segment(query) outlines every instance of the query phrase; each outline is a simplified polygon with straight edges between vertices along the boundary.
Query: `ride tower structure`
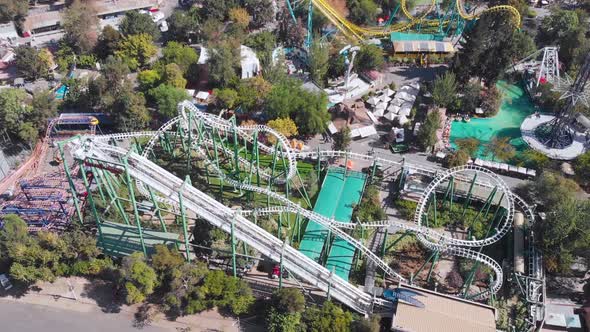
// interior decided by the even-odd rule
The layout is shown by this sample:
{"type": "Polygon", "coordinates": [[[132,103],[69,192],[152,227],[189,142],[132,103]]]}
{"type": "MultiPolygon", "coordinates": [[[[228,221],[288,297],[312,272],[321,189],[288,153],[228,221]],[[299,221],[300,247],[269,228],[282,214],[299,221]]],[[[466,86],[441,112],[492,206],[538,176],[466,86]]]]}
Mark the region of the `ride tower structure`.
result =
{"type": "Polygon", "coordinates": [[[562,149],[571,145],[573,141],[574,133],[572,126],[575,120],[577,114],[576,110],[576,106],[581,100],[586,106],[590,105],[586,86],[590,78],[590,52],[586,56],[582,67],[573,81],[566,79],[561,82],[556,89],[558,91],[562,90],[563,93],[560,99],[568,99],[565,106],[554,119],[540,126],[536,129],[535,133],[546,146],[553,149],[562,149]]]}

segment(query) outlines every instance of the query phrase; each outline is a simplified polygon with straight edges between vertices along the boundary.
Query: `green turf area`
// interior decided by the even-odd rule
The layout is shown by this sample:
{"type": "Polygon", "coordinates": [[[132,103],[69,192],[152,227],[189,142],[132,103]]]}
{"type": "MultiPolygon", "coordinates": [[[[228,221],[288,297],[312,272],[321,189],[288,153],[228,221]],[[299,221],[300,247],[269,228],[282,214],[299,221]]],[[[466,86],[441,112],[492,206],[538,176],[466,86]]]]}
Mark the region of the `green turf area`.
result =
{"type": "MultiPolygon", "coordinates": [[[[109,255],[119,257],[127,256],[135,252],[141,252],[142,250],[139,234],[137,228],[132,225],[121,224],[109,222],[104,222],[101,227],[103,240],[103,243],[99,243],[99,247],[103,248],[104,252],[109,255]]],[[[177,243],[179,240],[179,235],[175,233],[170,233],[148,230],[144,228],[142,233],[145,245],[148,253],[152,253],[156,244],[166,244],[177,243]]]]}
{"type": "MultiPolygon", "coordinates": [[[[313,211],[326,217],[331,218],[335,216],[339,196],[345,183],[343,173],[334,171],[331,167],[323,181],[321,190],[315,204],[313,211]]],[[[307,224],[303,237],[300,243],[299,250],[307,256],[315,261],[319,261],[322,251],[328,235],[328,229],[315,222],[310,220],[307,224]]]]}
{"type": "Polygon", "coordinates": [[[489,160],[493,158],[485,154],[483,146],[495,137],[510,137],[510,142],[515,148],[518,153],[527,149],[527,145],[521,137],[520,126],[526,117],[534,112],[534,106],[526,93],[520,86],[508,84],[506,81],[498,81],[497,86],[503,94],[502,104],[499,112],[496,116],[488,118],[472,118],[470,122],[456,121],[452,123],[450,140],[453,147],[456,149],[455,140],[466,138],[476,138],[480,140],[482,144],[478,152],[477,157],[489,160]]]}
{"type": "MultiPolygon", "coordinates": [[[[314,207],[314,212],[341,222],[351,222],[354,205],[360,201],[366,178],[363,173],[347,171],[345,178],[344,169],[340,168],[330,168],[323,182],[322,187],[314,207]]],[[[354,256],[355,248],[345,241],[337,237],[333,244],[327,259],[326,266],[329,270],[334,270],[337,275],[348,281],[350,271],[350,267],[354,256]]],[[[299,250],[307,256],[317,261],[320,259],[328,234],[328,230],[315,222],[310,220],[307,225],[303,238],[300,244],[299,250]]]]}
{"type": "MultiPolygon", "coordinates": [[[[354,205],[360,202],[366,178],[365,174],[356,172],[350,172],[345,179],[345,183],[336,208],[335,219],[342,222],[351,222],[354,205]]],[[[355,247],[345,240],[338,237],[333,242],[326,264],[326,268],[331,271],[333,270],[339,276],[345,280],[348,280],[355,251],[355,247]]]]}

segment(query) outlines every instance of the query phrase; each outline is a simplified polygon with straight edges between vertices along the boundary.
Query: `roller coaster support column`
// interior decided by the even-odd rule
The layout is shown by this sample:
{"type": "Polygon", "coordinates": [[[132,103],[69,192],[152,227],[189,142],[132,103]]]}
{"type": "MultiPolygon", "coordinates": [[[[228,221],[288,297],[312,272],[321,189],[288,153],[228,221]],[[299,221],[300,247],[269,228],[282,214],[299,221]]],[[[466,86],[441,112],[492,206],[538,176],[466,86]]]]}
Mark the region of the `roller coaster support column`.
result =
{"type": "MultiPolygon", "coordinates": [[[[321,162],[320,153],[320,149],[318,146],[317,151],[317,183],[319,187],[321,184],[321,162]]],[[[320,187],[319,189],[321,189],[320,187]]]]}
{"type": "Polygon", "coordinates": [[[479,218],[479,217],[485,208],[488,212],[497,191],[497,186],[495,186],[490,194],[487,199],[485,203],[474,218],[469,225],[469,227],[472,227],[479,218]]]}
{"type": "Polygon", "coordinates": [[[466,212],[467,207],[469,204],[470,203],[473,189],[474,186],[477,178],[477,173],[475,173],[472,181],[470,185],[469,189],[465,202],[463,206],[463,210],[461,218],[463,218],[466,212]]]}
{"type": "MultiPolygon", "coordinates": [[[[106,248],[102,231],[102,228],[98,212],[95,205],[90,187],[83,164],[85,164],[80,159],[79,164],[80,168],[84,185],[87,193],[86,199],[89,201],[93,215],[98,231],[99,241],[105,249],[106,248]]],[[[65,165],[65,159],[61,159],[64,161],[65,165]]],[[[76,201],[74,198],[74,202],[76,201]]]]}
{"type": "Polygon", "coordinates": [[[188,125],[188,134],[187,161],[187,170],[189,175],[191,171],[191,158],[193,142],[192,141],[192,132],[193,116],[193,112],[190,108],[189,110],[188,125]]]}
{"type": "Polygon", "coordinates": [[[309,49],[311,46],[313,38],[313,19],[312,21],[313,15],[313,0],[309,0],[308,15],[308,20],[307,25],[308,33],[307,38],[305,43],[306,49],[309,49]]]}
{"type": "Polygon", "coordinates": [[[187,175],[183,183],[178,191],[179,206],[181,217],[183,228],[183,233],[185,248],[186,259],[189,263],[191,261],[190,254],[189,242],[188,237],[188,233],[186,217],[186,210],[183,203],[183,193],[184,187],[187,183],[190,184],[190,177],[187,175]]]}
{"type": "Polygon", "coordinates": [[[279,289],[282,289],[283,281],[283,258],[285,249],[287,245],[287,240],[285,239],[282,244],[280,257],[279,266],[279,289]]]}
{"type": "Polygon", "coordinates": [[[137,205],[134,192],[133,183],[130,176],[129,171],[128,157],[126,155],[123,159],[125,177],[133,210],[134,217],[139,236],[142,249],[145,257],[147,257],[147,251],[144,240],[140,217],[138,212],[137,205]]]}
{"type": "Polygon", "coordinates": [[[240,211],[236,209],[234,216],[231,220],[231,233],[230,231],[231,241],[232,261],[232,268],[233,276],[237,278],[236,261],[236,249],[235,234],[234,230],[235,226],[235,219],[240,216],[240,211]]]}
{"type": "Polygon", "coordinates": [[[427,277],[427,283],[429,282],[431,277],[432,273],[434,267],[438,261],[439,257],[439,251],[435,251],[435,255],[434,255],[432,263],[429,269],[429,271],[427,277]]]}
{"type": "Polygon", "coordinates": [[[148,186],[148,189],[152,203],[154,206],[154,211],[161,225],[163,231],[167,233],[167,229],[165,223],[161,214],[161,211],[154,194],[152,188],[148,186]]]}
{"type": "Polygon", "coordinates": [[[441,209],[444,209],[445,204],[447,200],[448,197],[449,199],[449,194],[451,195],[450,197],[451,207],[452,209],[452,204],[453,196],[452,189],[454,186],[454,177],[451,175],[449,178],[449,182],[446,189],[442,204],[441,209]]]}
{"type": "Polygon", "coordinates": [[[69,183],[71,192],[72,192],[72,197],[79,222],[82,226],[83,222],[83,217],[81,212],[78,194],[69,169],[65,156],[63,145],[75,139],[79,138],[79,135],[76,136],[71,138],[65,141],[58,142],[58,147],[60,154],[61,159],[63,163],[65,173],[69,183]]]}
{"type": "Polygon", "coordinates": [[[107,202],[102,187],[104,185],[102,180],[99,175],[98,177],[98,172],[96,168],[94,167],[92,167],[90,168],[94,177],[94,179],[96,182],[96,186],[98,190],[102,201],[105,205],[106,207],[107,202]]]}
{"type": "Polygon", "coordinates": [[[392,248],[404,238],[408,235],[412,234],[409,232],[405,232],[397,239],[385,249],[385,252],[389,251],[392,248]]]}
{"type": "Polygon", "coordinates": [[[106,184],[107,193],[112,202],[114,202],[116,208],[119,213],[124,221],[126,225],[130,225],[129,218],[122,204],[121,203],[121,199],[118,194],[113,184],[109,173],[103,171],[102,173],[104,178],[103,180],[106,184]]]}
{"type": "MultiPolygon", "coordinates": [[[[278,145],[280,144],[275,144],[274,150],[273,153],[273,159],[272,163],[271,172],[268,182],[268,190],[271,190],[272,185],[275,171],[276,169],[276,162],[278,150],[278,145]]],[[[267,208],[270,208],[270,196],[267,195],[267,208]]]]}
{"type": "MultiPolygon", "coordinates": [[[[433,266],[435,262],[434,259],[437,254],[438,256],[438,251],[434,251],[429,257],[421,266],[415,274],[413,274],[412,278],[415,277],[419,276],[420,272],[422,271],[426,264],[432,260],[433,260],[433,264],[432,262],[433,266]]],[[[411,284],[413,281],[413,279],[411,279],[411,284]]]]}
{"type": "Polygon", "coordinates": [[[373,157],[373,159],[370,178],[369,184],[373,184],[375,174],[377,165],[376,158],[377,157],[373,157]]]}

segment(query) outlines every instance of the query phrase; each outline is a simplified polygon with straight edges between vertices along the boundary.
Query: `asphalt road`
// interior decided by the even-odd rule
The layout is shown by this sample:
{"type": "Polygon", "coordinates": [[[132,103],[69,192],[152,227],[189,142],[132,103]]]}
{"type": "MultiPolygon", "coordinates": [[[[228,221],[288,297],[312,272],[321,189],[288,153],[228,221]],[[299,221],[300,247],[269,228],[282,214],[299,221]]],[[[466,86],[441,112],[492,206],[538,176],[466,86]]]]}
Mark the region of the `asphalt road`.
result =
{"type": "MultiPolygon", "coordinates": [[[[137,328],[133,327],[133,319],[119,314],[107,314],[100,312],[91,313],[75,312],[37,305],[8,301],[0,300],[0,331],[5,332],[99,332],[105,331],[130,332],[138,332],[137,328]]],[[[142,331],[151,332],[167,331],[164,329],[150,326],[142,328],[142,331]]]]}

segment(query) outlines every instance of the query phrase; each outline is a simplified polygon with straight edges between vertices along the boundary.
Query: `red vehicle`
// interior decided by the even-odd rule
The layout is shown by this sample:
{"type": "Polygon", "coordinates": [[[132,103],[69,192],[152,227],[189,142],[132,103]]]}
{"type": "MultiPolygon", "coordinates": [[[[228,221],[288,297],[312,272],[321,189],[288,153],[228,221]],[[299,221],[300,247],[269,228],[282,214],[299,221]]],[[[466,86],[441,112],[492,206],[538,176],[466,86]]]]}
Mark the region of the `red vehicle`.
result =
{"type": "Polygon", "coordinates": [[[274,279],[278,278],[280,274],[280,267],[279,265],[275,265],[272,270],[271,274],[271,278],[274,279]]]}

